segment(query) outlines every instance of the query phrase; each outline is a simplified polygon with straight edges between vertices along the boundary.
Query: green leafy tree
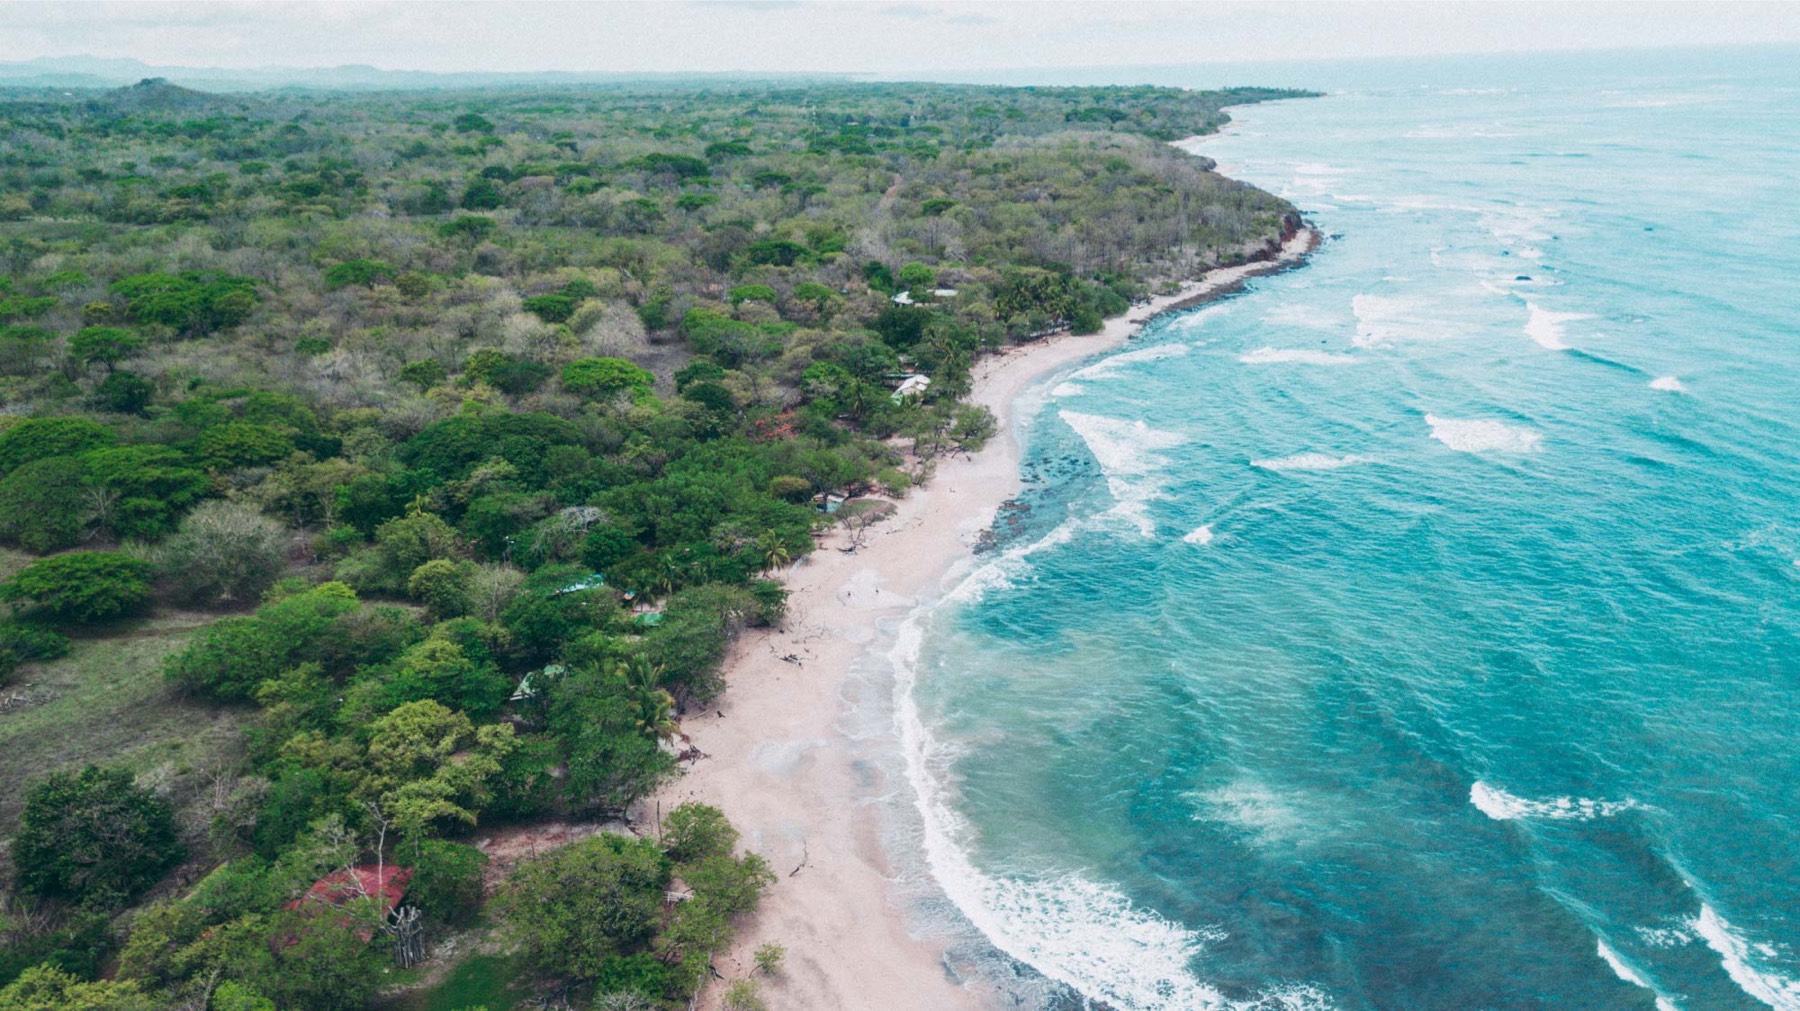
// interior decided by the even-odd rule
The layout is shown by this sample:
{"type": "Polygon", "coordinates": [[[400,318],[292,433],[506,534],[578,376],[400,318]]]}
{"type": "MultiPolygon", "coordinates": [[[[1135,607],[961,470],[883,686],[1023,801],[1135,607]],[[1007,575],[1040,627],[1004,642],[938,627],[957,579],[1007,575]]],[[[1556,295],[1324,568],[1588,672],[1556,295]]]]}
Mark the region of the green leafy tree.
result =
{"type": "Polygon", "coordinates": [[[495,904],[505,933],[535,968],[547,973],[583,979],[598,978],[610,958],[645,950],[655,933],[672,868],[653,841],[604,833],[521,863],[495,904]]]}
{"type": "Polygon", "coordinates": [[[532,296],[522,300],[521,307],[548,323],[566,323],[574,314],[580,300],[561,293],[549,293],[532,296]]]}
{"type": "Polygon", "coordinates": [[[303,1008],[313,1011],[362,1011],[382,982],[384,969],[392,962],[370,939],[378,934],[379,913],[374,899],[359,899],[333,909],[309,905],[271,915],[262,945],[244,948],[236,969],[246,982],[279,1008],[303,1008]]]}
{"type": "Polygon", "coordinates": [[[469,606],[470,584],[475,569],[471,563],[439,558],[426,562],[415,568],[407,580],[406,589],[409,596],[425,604],[435,619],[440,621],[465,614],[469,606]]]}
{"type": "Polygon", "coordinates": [[[224,702],[250,699],[262,683],[310,660],[323,660],[334,645],[333,634],[344,631],[342,620],[359,609],[355,593],[342,583],[328,583],[264,604],[253,617],[225,618],[199,631],[184,648],[164,661],[164,677],[187,690],[196,691],[224,702]]]}
{"type": "Polygon", "coordinates": [[[657,745],[657,727],[647,727],[643,699],[618,669],[587,668],[569,675],[551,689],[549,726],[562,742],[566,772],[564,786],[569,802],[579,808],[619,811],[650,792],[674,773],[674,759],[657,745]]]}
{"type": "Polygon", "coordinates": [[[195,454],[207,468],[216,471],[226,471],[246,467],[272,464],[292,454],[296,448],[292,439],[274,426],[245,422],[231,422],[208,429],[200,434],[195,445],[195,454]]]}
{"type": "Polygon", "coordinates": [[[489,861],[486,854],[472,846],[441,840],[423,840],[417,844],[404,847],[402,856],[413,872],[407,887],[406,901],[419,907],[428,918],[450,925],[466,925],[474,921],[482,904],[484,871],[489,861]]]}
{"type": "Polygon", "coordinates": [[[56,773],[29,791],[11,849],[17,887],[28,894],[92,901],[105,905],[122,904],[153,884],[184,857],[170,805],[135,784],[129,771],[89,766],[78,773],[56,773]]]}
{"type": "Polygon", "coordinates": [[[132,372],[119,370],[109,372],[94,389],[93,403],[98,409],[117,414],[142,415],[154,400],[155,389],[150,381],[132,372]]]}
{"type": "Polygon", "coordinates": [[[442,384],[447,378],[447,371],[441,362],[435,359],[423,359],[405,364],[400,371],[399,378],[423,391],[442,384]]]}
{"type": "Polygon", "coordinates": [[[185,334],[203,334],[232,328],[244,322],[260,303],[255,279],[212,271],[189,271],[176,275],[156,273],[131,276],[115,282],[110,290],[126,299],[128,313],[135,322],[164,325],[185,334]]]}
{"type": "Polygon", "coordinates": [[[41,965],[27,969],[15,980],[0,990],[0,1011],[154,1011],[163,1005],[141,990],[135,982],[87,981],[49,965],[41,965]]]}
{"type": "Polygon", "coordinates": [[[85,451],[112,445],[116,440],[116,433],[107,426],[85,418],[59,417],[55,418],[34,418],[23,420],[0,432],[0,473],[9,472],[27,463],[52,457],[76,455],[85,451]]]}
{"type": "Polygon", "coordinates": [[[439,231],[443,237],[455,239],[463,239],[477,244],[491,237],[499,224],[491,217],[476,215],[461,215],[441,225],[439,231]]]}
{"type": "Polygon", "coordinates": [[[393,818],[394,825],[406,836],[417,838],[430,834],[440,823],[476,824],[479,809],[491,798],[493,782],[501,769],[503,759],[518,745],[511,724],[475,727],[466,716],[429,699],[404,704],[370,724],[370,735],[356,797],[376,803],[393,818]]]}
{"type": "Polygon", "coordinates": [[[131,556],[114,552],[83,551],[56,555],[34,562],[0,585],[0,598],[29,607],[53,619],[81,623],[102,622],[138,613],[147,606],[150,598],[152,565],[131,556]]]}
{"type": "Polygon", "coordinates": [[[7,619],[0,621],[0,685],[4,684],[7,678],[21,663],[52,659],[65,655],[69,647],[69,639],[52,629],[34,624],[7,619]]]}
{"type": "Polygon", "coordinates": [[[161,536],[175,525],[184,510],[210,490],[210,481],[179,451],[160,445],[134,445],[93,450],[79,456],[84,482],[95,509],[95,521],[104,532],[116,538],[152,539],[161,536]]]}
{"type": "Polygon", "coordinates": [[[504,202],[504,196],[494,180],[483,177],[477,177],[469,182],[465,188],[460,201],[460,207],[469,210],[483,210],[500,208],[504,202]]]}
{"type": "Polygon", "coordinates": [[[69,352],[77,360],[85,364],[103,364],[109,372],[119,363],[141,352],[145,344],[145,339],[141,334],[122,328],[110,326],[90,326],[82,329],[69,340],[69,352]]]}
{"type": "Polygon", "coordinates": [[[664,819],[662,825],[662,844],[669,857],[679,865],[715,856],[731,856],[740,835],[718,808],[692,801],[676,806],[664,819]]]}
{"type": "Polygon", "coordinates": [[[58,456],[29,462],[0,477],[0,539],[29,551],[40,554],[76,546],[92,529],[98,521],[98,502],[88,482],[88,469],[78,457],[58,456]]]}
{"type": "Polygon", "coordinates": [[[609,357],[580,358],[566,366],[562,373],[562,382],[565,389],[580,396],[593,399],[602,399],[626,393],[634,396],[650,392],[654,382],[654,375],[624,359],[609,357]]]}
{"type": "Polygon", "coordinates": [[[381,260],[361,258],[337,263],[324,272],[324,280],[327,288],[333,290],[351,286],[371,287],[380,281],[394,279],[395,271],[392,266],[381,260]]]}
{"type": "Polygon", "coordinates": [[[935,284],[936,272],[924,263],[912,262],[903,266],[898,275],[898,279],[901,285],[910,290],[917,291],[933,288],[935,284]]]}
{"type": "Polygon", "coordinates": [[[474,112],[468,112],[460,115],[453,120],[452,126],[458,133],[469,134],[492,134],[495,130],[494,124],[484,117],[474,112]]]}
{"type": "Polygon", "coordinates": [[[495,716],[510,693],[513,683],[491,661],[472,655],[459,644],[436,634],[409,648],[380,673],[366,678],[353,689],[353,696],[347,703],[348,711],[380,711],[418,700],[436,700],[479,719],[495,716]]]}

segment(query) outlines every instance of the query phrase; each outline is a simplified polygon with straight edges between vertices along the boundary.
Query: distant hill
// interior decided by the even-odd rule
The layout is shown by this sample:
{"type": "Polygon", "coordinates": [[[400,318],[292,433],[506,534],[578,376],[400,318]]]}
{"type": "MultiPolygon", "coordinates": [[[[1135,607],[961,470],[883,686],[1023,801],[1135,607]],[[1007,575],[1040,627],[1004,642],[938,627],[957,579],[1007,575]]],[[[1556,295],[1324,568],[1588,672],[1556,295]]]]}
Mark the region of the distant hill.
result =
{"type": "Polygon", "coordinates": [[[121,111],[171,111],[197,109],[216,104],[221,100],[213,95],[175,85],[162,78],[146,78],[132,85],[110,91],[99,97],[96,101],[121,111]]]}
{"type": "Polygon", "coordinates": [[[643,82],[665,83],[760,80],[851,80],[853,76],[820,74],[792,75],[742,73],[702,74],[663,74],[547,71],[511,73],[470,72],[446,73],[389,70],[365,65],[312,68],[294,67],[210,68],[152,65],[133,59],[112,59],[80,55],[0,62],[0,87],[87,89],[115,88],[151,78],[185,89],[204,92],[231,92],[285,90],[368,91],[397,90],[451,90],[558,85],[597,85],[643,82]]]}

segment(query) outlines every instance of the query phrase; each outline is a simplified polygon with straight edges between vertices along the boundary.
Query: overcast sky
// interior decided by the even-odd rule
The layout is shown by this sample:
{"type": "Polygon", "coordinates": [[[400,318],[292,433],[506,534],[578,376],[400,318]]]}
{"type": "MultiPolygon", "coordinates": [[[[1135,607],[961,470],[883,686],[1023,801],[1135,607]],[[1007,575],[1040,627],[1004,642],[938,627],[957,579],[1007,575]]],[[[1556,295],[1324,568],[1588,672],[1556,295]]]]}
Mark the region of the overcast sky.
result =
{"type": "Polygon", "coordinates": [[[77,54],[135,58],[154,64],[215,67],[376,65],[383,68],[441,71],[819,71],[905,75],[976,69],[1201,63],[1221,61],[1800,41],[1800,3],[1451,3],[1447,2],[1183,3],[672,2],[664,3],[74,3],[0,0],[0,61],[77,54]]]}

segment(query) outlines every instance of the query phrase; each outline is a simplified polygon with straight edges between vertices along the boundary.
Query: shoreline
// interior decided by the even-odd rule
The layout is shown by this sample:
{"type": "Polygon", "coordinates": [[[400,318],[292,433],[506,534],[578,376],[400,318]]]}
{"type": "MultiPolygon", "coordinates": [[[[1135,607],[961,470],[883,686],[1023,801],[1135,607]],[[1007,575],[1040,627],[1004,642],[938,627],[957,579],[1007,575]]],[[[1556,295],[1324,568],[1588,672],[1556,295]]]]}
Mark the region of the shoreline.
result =
{"type": "MultiPolygon", "coordinates": [[[[946,943],[913,936],[910,911],[882,837],[883,801],[908,788],[904,775],[862,754],[864,745],[897,753],[899,742],[891,720],[860,735],[849,723],[857,714],[853,668],[911,611],[942,596],[948,579],[973,553],[1003,507],[1020,492],[1023,445],[1013,409],[1021,396],[1064,367],[1118,347],[1157,317],[1236,294],[1249,279],[1301,265],[1321,240],[1318,231],[1296,222],[1277,247],[1273,240],[1243,264],[1216,270],[1107,322],[1099,334],[1055,336],[983,357],[975,365],[970,401],[993,410],[999,431],[982,450],[966,457],[941,458],[930,481],[896,502],[894,513],[871,528],[862,548],[848,553],[844,531],[834,530],[782,575],[789,591],[788,616],[781,628],[749,630],[735,642],[724,664],[727,692],[706,712],[690,715],[682,727],[704,756],[650,801],[659,811],[691,799],[719,806],[743,833],[742,846],[766,857],[779,878],[717,966],[728,980],[748,976],[755,948],[771,941],[788,949],[784,971],[763,983],[776,1006],[849,1009],[982,1008],[982,992],[953,978],[945,958],[946,943]]],[[[717,1007],[717,986],[699,1006],[717,1007]]]]}

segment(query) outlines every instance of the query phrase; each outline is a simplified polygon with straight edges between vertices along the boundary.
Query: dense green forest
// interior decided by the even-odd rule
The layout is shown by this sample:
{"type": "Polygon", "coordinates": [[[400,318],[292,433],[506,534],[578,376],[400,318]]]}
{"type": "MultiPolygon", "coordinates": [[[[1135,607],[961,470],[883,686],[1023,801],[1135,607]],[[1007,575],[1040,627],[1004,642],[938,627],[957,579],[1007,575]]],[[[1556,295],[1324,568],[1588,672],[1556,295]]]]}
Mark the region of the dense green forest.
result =
{"type": "MultiPolygon", "coordinates": [[[[115,92],[0,92],[0,601],[0,838],[0,1008],[489,1008],[514,1006],[683,1007],[711,975],[711,958],[774,877],[715,810],[692,805],[499,867],[477,843],[495,832],[620,818],[679,770],[681,714],[720,695],[720,661],[736,633],[782,620],[781,568],[808,552],[843,497],[904,494],[941,453],[980,446],[994,421],[960,400],[981,352],[1100,321],[1211,266],[1262,255],[1297,223],[1291,207],[1165,142],[1220,127],[1227,105],[1291,96],[1288,92],[756,84],[461,93],[210,95],[151,81],[115,92]]],[[[752,978],[729,981],[728,1003],[760,1007],[752,978]]],[[[759,974],[779,972],[780,950],[759,952],[759,974]]]]}

